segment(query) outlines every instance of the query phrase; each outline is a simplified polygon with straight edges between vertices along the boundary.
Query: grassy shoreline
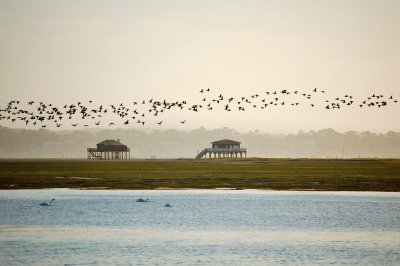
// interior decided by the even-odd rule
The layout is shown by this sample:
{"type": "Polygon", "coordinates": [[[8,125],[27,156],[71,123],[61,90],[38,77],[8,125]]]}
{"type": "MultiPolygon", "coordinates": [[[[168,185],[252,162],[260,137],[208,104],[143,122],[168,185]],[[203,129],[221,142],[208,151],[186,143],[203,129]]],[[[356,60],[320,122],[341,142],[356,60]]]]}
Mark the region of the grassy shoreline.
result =
{"type": "Polygon", "coordinates": [[[217,159],[197,160],[191,159],[104,161],[45,159],[0,159],[0,189],[80,188],[89,189],[157,189],[161,188],[180,189],[204,189],[227,188],[250,189],[295,190],[344,191],[383,191],[400,192],[400,159],[279,159],[249,158],[247,159],[217,159]]]}

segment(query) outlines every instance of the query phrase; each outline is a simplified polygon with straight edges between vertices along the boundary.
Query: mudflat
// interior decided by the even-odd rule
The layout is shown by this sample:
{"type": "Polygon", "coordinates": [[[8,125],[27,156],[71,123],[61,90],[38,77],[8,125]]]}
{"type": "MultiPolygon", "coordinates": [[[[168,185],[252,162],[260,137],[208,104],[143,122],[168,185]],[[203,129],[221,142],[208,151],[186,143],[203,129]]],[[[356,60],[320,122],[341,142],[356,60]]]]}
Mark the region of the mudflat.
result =
{"type": "Polygon", "coordinates": [[[248,158],[244,159],[214,159],[136,160],[101,161],[74,160],[12,159],[0,159],[0,189],[69,188],[96,189],[160,189],[164,188],[179,189],[191,188],[208,189],[217,188],[250,189],[299,190],[346,191],[400,191],[400,159],[283,159],[248,158]]]}

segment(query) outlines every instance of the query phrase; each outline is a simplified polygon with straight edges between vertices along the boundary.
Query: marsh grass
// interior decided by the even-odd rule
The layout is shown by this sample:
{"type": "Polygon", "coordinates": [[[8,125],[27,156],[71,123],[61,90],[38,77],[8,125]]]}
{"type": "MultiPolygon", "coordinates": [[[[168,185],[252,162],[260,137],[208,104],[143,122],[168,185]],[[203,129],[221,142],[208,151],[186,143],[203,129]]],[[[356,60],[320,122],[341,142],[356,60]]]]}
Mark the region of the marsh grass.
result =
{"type": "Polygon", "coordinates": [[[169,188],[219,188],[297,190],[356,191],[400,191],[400,160],[396,159],[273,159],[250,158],[248,159],[216,159],[196,160],[192,159],[160,160],[101,161],[73,160],[0,160],[0,189],[55,188],[94,188],[103,187],[111,189],[154,189],[162,187],[169,188]]]}

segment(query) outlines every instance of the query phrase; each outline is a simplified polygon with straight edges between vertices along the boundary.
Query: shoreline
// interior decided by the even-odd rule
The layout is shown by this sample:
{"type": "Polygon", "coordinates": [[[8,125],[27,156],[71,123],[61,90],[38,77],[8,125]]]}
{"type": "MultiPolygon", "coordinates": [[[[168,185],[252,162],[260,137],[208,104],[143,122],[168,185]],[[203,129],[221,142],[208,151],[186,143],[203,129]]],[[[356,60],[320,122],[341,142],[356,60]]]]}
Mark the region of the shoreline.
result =
{"type": "Polygon", "coordinates": [[[127,192],[150,193],[148,194],[157,193],[167,192],[176,193],[183,193],[187,192],[189,193],[208,194],[212,193],[235,194],[265,194],[269,193],[274,194],[297,194],[301,193],[308,194],[342,195],[346,195],[353,194],[357,195],[370,194],[378,195],[380,194],[398,196],[400,197],[400,192],[388,191],[339,191],[317,190],[284,190],[262,189],[244,189],[222,188],[211,189],[193,188],[182,188],[174,189],[176,188],[156,189],[114,189],[100,188],[92,189],[82,188],[84,189],[76,188],[36,188],[34,189],[27,188],[23,189],[0,189],[0,196],[3,192],[7,192],[42,191],[51,191],[56,192],[61,191],[90,192],[127,192]]]}
{"type": "Polygon", "coordinates": [[[253,189],[265,190],[324,191],[367,191],[400,192],[400,159],[381,159],[371,160],[339,159],[261,159],[248,158],[239,160],[140,160],[128,161],[92,161],[28,160],[0,160],[0,190],[67,188],[92,190],[97,189],[147,190],[196,189],[238,190],[253,189]]]}

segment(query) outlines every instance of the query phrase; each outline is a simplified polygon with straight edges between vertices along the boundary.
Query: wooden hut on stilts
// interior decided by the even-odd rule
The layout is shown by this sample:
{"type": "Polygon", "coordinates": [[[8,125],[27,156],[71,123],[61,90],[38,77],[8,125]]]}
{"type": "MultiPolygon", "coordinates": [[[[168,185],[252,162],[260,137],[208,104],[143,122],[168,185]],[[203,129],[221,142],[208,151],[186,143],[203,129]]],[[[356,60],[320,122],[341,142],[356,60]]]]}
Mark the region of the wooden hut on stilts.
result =
{"type": "Polygon", "coordinates": [[[130,159],[130,148],[129,148],[125,145],[121,143],[119,139],[117,140],[105,140],[97,144],[97,148],[87,148],[87,155],[89,160],[113,160],[126,159],[130,159]]]}
{"type": "Polygon", "coordinates": [[[247,149],[245,148],[241,148],[240,146],[240,142],[235,141],[227,139],[211,142],[212,146],[212,148],[206,148],[201,151],[197,154],[195,158],[197,159],[204,158],[238,158],[238,157],[242,158],[243,156],[247,157],[247,149]]]}

